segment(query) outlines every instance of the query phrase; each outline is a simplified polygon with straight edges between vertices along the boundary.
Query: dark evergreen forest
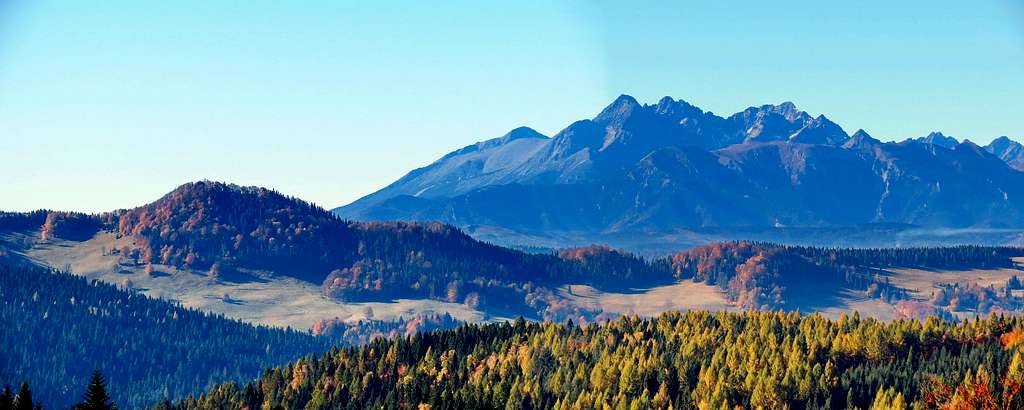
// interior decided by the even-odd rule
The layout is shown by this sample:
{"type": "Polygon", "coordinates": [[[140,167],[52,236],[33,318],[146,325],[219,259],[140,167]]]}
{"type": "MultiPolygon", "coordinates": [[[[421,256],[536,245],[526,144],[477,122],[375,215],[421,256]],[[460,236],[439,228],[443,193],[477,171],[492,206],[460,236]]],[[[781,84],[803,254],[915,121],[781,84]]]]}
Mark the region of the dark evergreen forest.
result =
{"type": "Polygon", "coordinates": [[[187,308],[101,283],[88,281],[80,277],[40,268],[0,265],[0,344],[3,348],[0,357],[0,382],[17,386],[25,380],[30,384],[36,401],[52,408],[63,408],[77,401],[95,369],[102,370],[112,387],[111,396],[127,408],[144,406],[166,397],[182,397],[227,380],[247,380],[258,376],[265,367],[288,362],[309,353],[326,351],[333,341],[296,331],[252,325],[187,308]]]}

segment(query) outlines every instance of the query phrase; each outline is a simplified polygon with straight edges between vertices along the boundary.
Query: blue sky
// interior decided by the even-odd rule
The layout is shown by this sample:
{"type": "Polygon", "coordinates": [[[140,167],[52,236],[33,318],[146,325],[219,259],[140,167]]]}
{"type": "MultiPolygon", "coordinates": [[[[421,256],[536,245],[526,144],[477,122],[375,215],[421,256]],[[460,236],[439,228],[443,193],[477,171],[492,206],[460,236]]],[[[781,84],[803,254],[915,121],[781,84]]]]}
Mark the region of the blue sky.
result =
{"type": "Polygon", "coordinates": [[[403,2],[399,3],[227,1],[208,2],[0,0],[0,210],[45,209],[102,211],[145,204],[187,180],[210,179],[271,187],[330,208],[347,203],[454,149],[527,124],[550,136],[574,120],[591,117],[619,94],[627,93],[649,103],[669,94],[725,116],[751,105],[790,100],[812,114],[824,113],[850,132],[862,127],[881,139],[900,139],[937,130],[985,144],[998,135],[1024,138],[1024,7],[1019,1],[868,1],[845,5],[807,1],[648,2],[642,7],[619,2],[403,2]]]}

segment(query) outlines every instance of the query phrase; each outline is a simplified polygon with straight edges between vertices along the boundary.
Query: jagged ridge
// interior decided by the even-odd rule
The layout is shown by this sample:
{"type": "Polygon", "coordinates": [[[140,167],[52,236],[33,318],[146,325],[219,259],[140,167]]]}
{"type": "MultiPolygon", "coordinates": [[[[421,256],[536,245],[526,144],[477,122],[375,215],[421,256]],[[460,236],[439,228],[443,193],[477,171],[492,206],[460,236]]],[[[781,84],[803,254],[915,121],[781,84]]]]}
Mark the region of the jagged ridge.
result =
{"type": "Polygon", "coordinates": [[[552,137],[502,138],[486,141],[450,154],[430,165],[416,170],[383,189],[333,212],[354,220],[439,220],[462,227],[488,225],[526,232],[634,232],[715,227],[770,226],[828,227],[875,223],[899,223],[935,227],[1024,227],[1024,173],[1017,171],[1024,163],[1019,145],[1001,138],[984,148],[937,133],[899,143],[883,143],[860,130],[851,136],[823,115],[813,117],[790,103],[754,107],[724,118],[669,96],[648,106],[624,94],[593,118],[573,123],[552,137]]]}

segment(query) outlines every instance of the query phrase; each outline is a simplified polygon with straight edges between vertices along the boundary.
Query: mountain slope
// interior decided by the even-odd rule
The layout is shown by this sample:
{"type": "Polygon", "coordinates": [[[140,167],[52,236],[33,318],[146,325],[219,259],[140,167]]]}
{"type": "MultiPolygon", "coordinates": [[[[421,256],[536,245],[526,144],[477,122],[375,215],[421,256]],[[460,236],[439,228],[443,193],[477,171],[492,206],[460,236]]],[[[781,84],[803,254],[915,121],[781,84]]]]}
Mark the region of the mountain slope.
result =
{"type": "Polygon", "coordinates": [[[647,106],[628,96],[620,96],[592,119],[575,122],[551,138],[523,129],[454,152],[349,205],[334,210],[340,217],[358,220],[436,220],[466,228],[484,226],[537,234],[560,232],[588,234],[631,233],[729,227],[825,227],[888,223],[910,224],[931,228],[1024,228],[1024,174],[1008,166],[1020,155],[1011,147],[993,155],[994,147],[982,148],[937,133],[900,143],[883,143],[860,131],[852,137],[824,116],[812,117],[789,103],[753,107],[723,119],[685,102],[667,98],[647,106]]]}
{"type": "Polygon", "coordinates": [[[23,380],[30,381],[36,401],[53,408],[64,408],[78,401],[94,369],[102,370],[112,385],[111,395],[122,408],[142,408],[166,397],[173,399],[197,393],[212,383],[250,380],[258,376],[264,367],[282,364],[308,354],[327,351],[333,340],[290,330],[252,325],[149,298],[132,291],[41,268],[0,264],[0,341],[4,347],[0,365],[0,382],[19,383],[23,380]]]}
{"type": "Polygon", "coordinates": [[[1013,168],[1024,171],[1024,147],[1023,145],[1004,136],[995,140],[984,148],[989,152],[1006,162],[1013,168]]]}

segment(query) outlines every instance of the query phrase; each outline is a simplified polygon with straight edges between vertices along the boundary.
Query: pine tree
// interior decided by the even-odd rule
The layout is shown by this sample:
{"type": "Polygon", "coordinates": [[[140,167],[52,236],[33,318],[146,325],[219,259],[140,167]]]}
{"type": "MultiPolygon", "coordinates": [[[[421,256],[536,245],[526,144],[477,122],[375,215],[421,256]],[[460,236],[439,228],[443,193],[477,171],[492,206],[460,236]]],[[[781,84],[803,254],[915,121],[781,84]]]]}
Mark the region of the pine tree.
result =
{"type": "Polygon", "coordinates": [[[111,399],[107,392],[106,386],[106,382],[102,374],[99,370],[95,370],[82,402],[75,406],[75,410],[116,410],[117,408],[111,399]]]}
{"type": "Polygon", "coordinates": [[[13,408],[16,410],[33,410],[33,402],[30,389],[27,383],[23,382],[20,387],[19,391],[17,395],[13,401],[13,408]]]}

